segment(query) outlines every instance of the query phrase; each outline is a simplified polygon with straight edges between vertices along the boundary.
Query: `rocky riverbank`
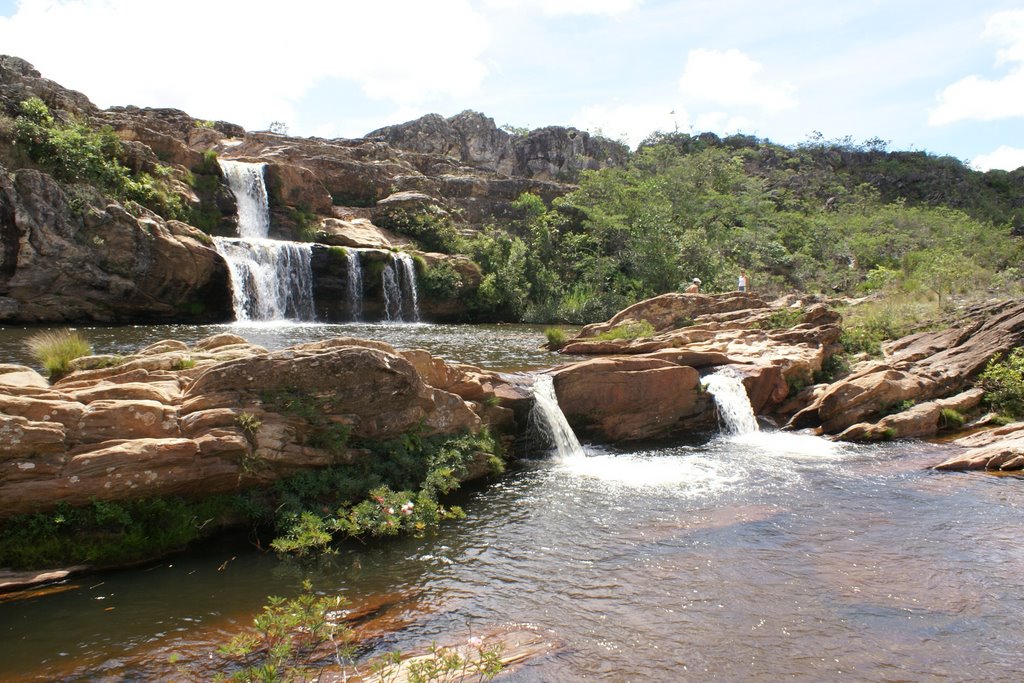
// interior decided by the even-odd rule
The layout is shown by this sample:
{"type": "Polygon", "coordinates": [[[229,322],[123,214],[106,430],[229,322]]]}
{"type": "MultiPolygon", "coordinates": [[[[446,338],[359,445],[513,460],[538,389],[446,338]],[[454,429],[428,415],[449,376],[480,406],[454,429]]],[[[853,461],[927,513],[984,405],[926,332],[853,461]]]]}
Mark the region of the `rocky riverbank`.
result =
{"type": "Polygon", "coordinates": [[[598,438],[621,440],[661,437],[708,425],[710,402],[700,393],[699,375],[726,366],[740,374],[755,412],[788,429],[807,429],[836,439],[858,441],[932,436],[962,427],[945,423],[943,410],[972,417],[962,429],[983,431],[952,442],[971,449],[937,466],[941,469],[980,469],[1006,471],[1024,469],[1024,422],[994,428],[993,416],[981,414],[983,394],[977,379],[988,363],[1024,345],[1024,301],[1004,301],[975,305],[961,312],[950,328],[916,334],[884,344],[882,359],[865,359],[842,371],[829,366],[841,349],[840,314],[823,303],[789,297],[767,303],[756,295],[735,293],[712,296],[671,293],[637,303],[603,323],[588,326],[561,348],[565,353],[598,355],[602,358],[556,369],[555,386],[567,415],[576,428],[598,438]],[[635,339],[613,333],[646,324],[653,333],[635,339]]]}

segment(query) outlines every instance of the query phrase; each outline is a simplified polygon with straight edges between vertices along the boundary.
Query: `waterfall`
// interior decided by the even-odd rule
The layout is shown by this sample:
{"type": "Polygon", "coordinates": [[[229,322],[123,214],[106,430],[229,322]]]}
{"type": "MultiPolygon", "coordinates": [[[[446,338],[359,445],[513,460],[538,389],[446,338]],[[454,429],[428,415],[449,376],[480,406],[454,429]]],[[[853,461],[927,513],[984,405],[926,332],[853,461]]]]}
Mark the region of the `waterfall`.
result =
{"type": "Polygon", "coordinates": [[[387,320],[400,322],[404,321],[419,322],[420,317],[415,269],[415,263],[410,255],[403,253],[392,253],[389,261],[383,271],[382,275],[385,304],[385,315],[387,320]]]}
{"type": "Polygon", "coordinates": [[[352,321],[359,321],[362,315],[363,299],[363,280],[360,253],[357,249],[349,248],[347,252],[347,290],[350,315],[352,321]]]}
{"type": "Polygon", "coordinates": [[[219,159],[218,162],[225,176],[228,185],[236,199],[239,238],[267,238],[270,224],[268,197],[264,177],[265,163],[250,163],[219,159]]]}
{"type": "Polygon", "coordinates": [[[737,435],[758,432],[759,427],[744,386],[738,373],[730,368],[724,368],[704,378],[703,382],[706,389],[713,397],[717,408],[719,417],[727,433],[737,435]]]}
{"type": "Polygon", "coordinates": [[[586,452],[578,440],[559,406],[553,384],[553,379],[548,375],[537,375],[534,384],[534,403],[530,416],[530,421],[537,426],[554,445],[559,460],[568,460],[584,457],[586,452]]]}
{"type": "Polygon", "coordinates": [[[237,210],[238,238],[214,237],[216,250],[224,257],[229,269],[233,291],[233,305],[236,319],[240,321],[293,319],[298,320],[315,320],[312,288],[311,245],[300,243],[267,239],[270,225],[269,205],[264,176],[265,164],[220,159],[219,163],[229,186],[236,198],[237,210]]]}
{"type": "Polygon", "coordinates": [[[214,237],[216,246],[227,262],[233,287],[233,302],[236,319],[240,321],[289,319],[310,321],[315,319],[312,287],[311,244],[265,239],[241,239],[214,237]]]}

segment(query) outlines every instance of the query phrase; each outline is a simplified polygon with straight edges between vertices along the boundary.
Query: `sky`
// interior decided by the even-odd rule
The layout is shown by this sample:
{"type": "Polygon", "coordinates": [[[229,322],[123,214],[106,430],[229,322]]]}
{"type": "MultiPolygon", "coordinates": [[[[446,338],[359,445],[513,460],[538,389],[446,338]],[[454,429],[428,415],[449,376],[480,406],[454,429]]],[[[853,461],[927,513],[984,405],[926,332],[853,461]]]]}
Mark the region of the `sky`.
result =
{"type": "Polygon", "coordinates": [[[46,77],[86,95],[98,106],[174,107],[200,119],[229,121],[257,131],[281,121],[292,136],[351,137],[433,113],[448,117],[468,109],[485,113],[498,125],[529,129],[552,125],[573,126],[635,145],[655,131],[752,135],[788,146],[815,139],[885,140],[890,150],[918,150],[959,159],[981,170],[1024,166],[1024,2],[1017,0],[333,0],[0,0],[0,53],[23,57],[46,77]]]}

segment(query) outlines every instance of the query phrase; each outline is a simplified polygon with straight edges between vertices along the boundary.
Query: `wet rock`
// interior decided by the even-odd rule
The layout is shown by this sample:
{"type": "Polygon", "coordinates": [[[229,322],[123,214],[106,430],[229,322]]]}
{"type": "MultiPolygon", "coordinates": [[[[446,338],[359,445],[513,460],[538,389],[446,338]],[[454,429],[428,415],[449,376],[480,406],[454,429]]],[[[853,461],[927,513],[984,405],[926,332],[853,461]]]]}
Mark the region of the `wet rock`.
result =
{"type": "Polygon", "coordinates": [[[959,471],[970,470],[1003,471],[1015,471],[1024,470],[1024,422],[1017,422],[982,431],[961,438],[950,443],[967,449],[937,465],[934,469],[959,471]]]}
{"type": "Polygon", "coordinates": [[[700,390],[699,373],[693,368],[677,365],[664,360],[632,357],[589,360],[556,369],[552,373],[559,404],[574,429],[586,436],[612,442],[662,438],[714,424],[714,415],[710,398],[700,390]]]}

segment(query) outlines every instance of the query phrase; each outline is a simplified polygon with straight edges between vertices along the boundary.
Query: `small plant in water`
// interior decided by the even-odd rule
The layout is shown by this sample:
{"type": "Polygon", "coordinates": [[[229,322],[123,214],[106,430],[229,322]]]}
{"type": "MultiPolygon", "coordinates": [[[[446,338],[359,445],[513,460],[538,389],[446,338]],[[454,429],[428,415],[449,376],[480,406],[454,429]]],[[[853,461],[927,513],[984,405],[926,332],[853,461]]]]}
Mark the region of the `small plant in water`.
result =
{"type": "Polygon", "coordinates": [[[311,583],[303,582],[303,592],[295,598],[270,597],[262,612],[254,620],[252,630],[237,636],[219,650],[220,654],[241,665],[241,669],[230,676],[218,675],[217,681],[305,681],[317,677],[317,669],[332,663],[340,668],[343,680],[347,679],[347,668],[354,662],[355,640],[350,627],[340,621],[341,611],[347,603],[341,596],[319,596],[313,593],[311,583]]]}
{"type": "Polygon", "coordinates": [[[77,358],[90,355],[92,350],[89,344],[79,333],[66,329],[39,332],[26,339],[25,346],[32,355],[43,367],[51,378],[58,378],[68,373],[71,368],[71,362],[77,358]]]}
{"type": "Polygon", "coordinates": [[[552,327],[545,329],[544,333],[547,340],[547,348],[551,350],[557,350],[563,347],[567,341],[568,337],[567,333],[561,328],[552,327]]]}
{"type": "Polygon", "coordinates": [[[405,680],[411,683],[449,683],[473,681],[483,683],[493,680],[504,668],[501,658],[501,644],[488,645],[481,637],[470,637],[464,647],[442,647],[432,644],[426,654],[404,660],[399,652],[389,653],[371,664],[370,670],[378,683],[392,683],[398,680],[405,680]],[[404,677],[399,676],[404,672],[404,677]]]}

